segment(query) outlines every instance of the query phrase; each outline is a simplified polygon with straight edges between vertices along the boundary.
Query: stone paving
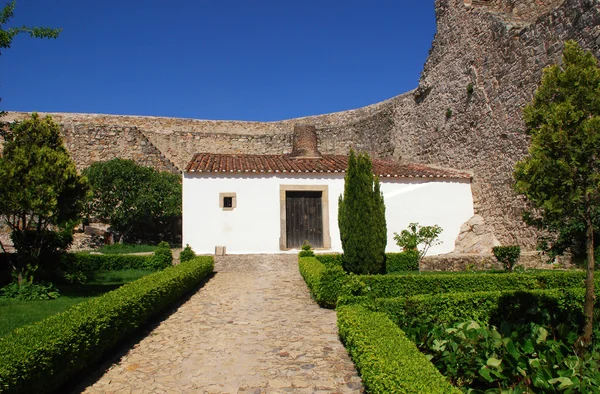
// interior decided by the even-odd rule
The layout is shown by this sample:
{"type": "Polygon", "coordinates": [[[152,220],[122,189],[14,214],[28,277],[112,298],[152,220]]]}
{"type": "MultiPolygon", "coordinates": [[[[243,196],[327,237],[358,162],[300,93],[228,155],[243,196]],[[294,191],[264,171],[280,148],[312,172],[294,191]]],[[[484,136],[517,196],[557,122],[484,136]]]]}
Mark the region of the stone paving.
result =
{"type": "Polygon", "coordinates": [[[217,258],[215,266],[216,274],[195,294],[129,350],[94,382],[81,391],[87,393],[363,393],[362,383],[337,334],[335,311],[319,308],[311,298],[297,268],[297,255],[254,255],[250,256],[226,256],[217,258]]]}

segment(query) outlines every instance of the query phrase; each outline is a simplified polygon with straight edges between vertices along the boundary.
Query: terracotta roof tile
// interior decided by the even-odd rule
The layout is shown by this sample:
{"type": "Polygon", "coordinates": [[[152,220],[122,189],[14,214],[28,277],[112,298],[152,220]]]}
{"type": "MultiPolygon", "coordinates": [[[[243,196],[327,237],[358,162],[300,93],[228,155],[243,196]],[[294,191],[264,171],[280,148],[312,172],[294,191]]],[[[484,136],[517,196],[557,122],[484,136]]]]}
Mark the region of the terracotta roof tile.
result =
{"type": "MultiPolygon", "coordinates": [[[[348,156],[325,155],[321,158],[294,158],[288,155],[264,155],[230,154],[197,153],[187,165],[185,172],[214,173],[338,173],[344,173],[347,167],[348,156]]],[[[470,179],[471,175],[466,172],[454,170],[434,168],[423,164],[411,163],[400,163],[390,160],[373,159],[373,169],[375,174],[382,178],[392,177],[397,178],[433,178],[470,179]]]]}

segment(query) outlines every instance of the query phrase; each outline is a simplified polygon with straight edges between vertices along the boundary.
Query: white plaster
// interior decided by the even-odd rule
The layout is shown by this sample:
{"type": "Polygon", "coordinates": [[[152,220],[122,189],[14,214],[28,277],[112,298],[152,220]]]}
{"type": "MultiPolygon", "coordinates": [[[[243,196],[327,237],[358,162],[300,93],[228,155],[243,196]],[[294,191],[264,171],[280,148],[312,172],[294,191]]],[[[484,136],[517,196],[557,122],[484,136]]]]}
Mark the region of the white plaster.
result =
{"type": "MultiPolygon", "coordinates": [[[[184,173],[183,182],[183,244],[189,244],[197,254],[213,254],[216,246],[225,246],[228,254],[263,253],[285,253],[279,248],[280,228],[280,185],[329,185],[329,216],[331,243],[331,252],[342,252],[337,222],[338,198],[343,193],[344,181],[343,174],[246,174],[184,173]],[[236,193],[237,207],[230,211],[223,211],[219,206],[219,193],[236,193]]],[[[381,189],[385,197],[388,234],[387,252],[400,250],[393,240],[393,232],[399,232],[413,222],[418,222],[422,225],[439,224],[444,230],[441,236],[442,244],[430,249],[429,255],[451,252],[462,224],[473,215],[473,201],[469,180],[451,181],[382,178],[381,189]]],[[[296,249],[288,253],[297,253],[296,249]]]]}

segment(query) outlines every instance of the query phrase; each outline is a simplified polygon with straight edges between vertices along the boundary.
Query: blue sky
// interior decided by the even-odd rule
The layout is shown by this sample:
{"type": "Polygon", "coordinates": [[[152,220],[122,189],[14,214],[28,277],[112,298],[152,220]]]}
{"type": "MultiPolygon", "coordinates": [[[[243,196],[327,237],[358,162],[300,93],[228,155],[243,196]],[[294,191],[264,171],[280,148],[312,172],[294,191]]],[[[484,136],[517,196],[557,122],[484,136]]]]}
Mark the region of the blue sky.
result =
{"type": "Polygon", "coordinates": [[[0,57],[0,109],[21,111],[76,112],[162,116],[208,119],[269,121],[352,109],[384,100],[415,88],[435,32],[434,0],[413,2],[393,1],[330,1],[324,0],[282,1],[102,0],[18,0],[12,25],[40,25],[64,28],[58,40],[38,40],[20,35],[0,57]]]}

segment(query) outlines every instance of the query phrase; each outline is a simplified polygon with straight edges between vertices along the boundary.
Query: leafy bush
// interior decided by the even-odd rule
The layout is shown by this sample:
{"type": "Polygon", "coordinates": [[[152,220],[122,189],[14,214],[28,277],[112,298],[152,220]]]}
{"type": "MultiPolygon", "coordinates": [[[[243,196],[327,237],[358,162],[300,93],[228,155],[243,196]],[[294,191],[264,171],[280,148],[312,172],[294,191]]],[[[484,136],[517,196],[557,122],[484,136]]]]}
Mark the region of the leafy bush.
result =
{"type": "Polygon", "coordinates": [[[345,175],[344,192],[339,198],[338,221],[341,242],[343,250],[343,266],[346,271],[357,274],[374,274],[384,272],[385,252],[387,241],[387,231],[385,215],[385,207],[383,195],[380,190],[379,180],[373,175],[371,159],[365,152],[357,155],[351,150],[348,161],[348,167],[345,175]]]}
{"type": "Polygon", "coordinates": [[[504,320],[513,323],[536,322],[547,321],[546,317],[542,315],[541,310],[549,310],[555,313],[553,320],[565,320],[567,315],[571,319],[582,319],[584,287],[573,289],[563,289],[520,291],[501,291],[458,293],[450,293],[430,295],[418,295],[410,297],[369,299],[364,297],[353,300],[349,299],[340,300],[346,303],[358,302],[367,304],[372,309],[385,312],[401,327],[408,327],[431,324],[452,324],[465,321],[472,320],[482,324],[497,324],[504,320]]]}
{"type": "Polygon", "coordinates": [[[431,246],[439,245],[442,242],[437,239],[442,232],[442,228],[437,225],[429,226],[421,226],[417,223],[410,223],[407,229],[402,230],[400,234],[394,232],[394,238],[398,246],[402,247],[404,251],[418,251],[418,261],[420,262],[431,246]],[[422,250],[418,250],[418,245],[423,245],[422,250]]]}
{"type": "Polygon", "coordinates": [[[1,289],[1,295],[5,298],[24,301],[57,299],[60,295],[58,289],[51,283],[34,283],[26,281],[19,286],[17,282],[12,282],[1,289]]]}
{"type": "Polygon", "coordinates": [[[513,389],[517,392],[553,392],[562,391],[587,393],[600,391],[600,356],[597,352],[587,353],[581,357],[572,351],[579,327],[570,320],[555,327],[533,323],[515,325],[504,322],[498,328],[482,326],[473,321],[448,326],[444,325],[432,325],[424,338],[419,338],[416,343],[424,352],[430,355],[431,361],[454,385],[479,392],[513,389]]]}
{"type": "Polygon", "coordinates": [[[313,257],[314,255],[314,251],[313,253],[312,247],[308,241],[304,241],[303,246],[302,244],[302,249],[299,253],[299,257],[313,257]]]}
{"type": "Polygon", "coordinates": [[[64,278],[73,283],[84,283],[88,280],[93,278],[95,271],[108,271],[130,269],[151,269],[150,261],[153,256],[133,255],[107,255],[80,253],[67,253],[61,257],[59,267],[63,274],[64,278]]]}
{"type": "Polygon", "coordinates": [[[435,394],[460,393],[436,369],[429,361],[404,334],[385,314],[370,311],[360,306],[342,306],[337,310],[339,334],[346,347],[360,374],[367,391],[371,393],[428,393],[435,394]]]}
{"type": "Polygon", "coordinates": [[[153,252],[157,249],[157,245],[137,244],[116,243],[114,244],[109,244],[101,246],[97,251],[103,254],[123,254],[138,253],[153,252]]]}
{"type": "Polygon", "coordinates": [[[510,272],[513,271],[515,265],[519,259],[520,255],[520,246],[516,245],[509,246],[496,246],[491,249],[493,253],[498,262],[502,264],[505,270],[510,272]]]}
{"type": "Polygon", "coordinates": [[[386,272],[389,273],[401,271],[415,271],[419,269],[419,252],[416,250],[407,250],[400,253],[386,253],[386,272]]]}
{"type": "Polygon", "coordinates": [[[335,307],[339,295],[344,293],[348,279],[348,276],[340,266],[334,265],[325,266],[314,257],[301,257],[299,260],[299,270],[316,302],[321,306],[331,308],[335,307]]]}
{"type": "Polygon", "coordinates": [[[96,361],[119,341],[137,329],[149,319],[198,285],[214,269],[213,257],[198,257],[186,263],[157,272],[125,285],[100,297],[94,298],[76,305],[64,312],[50,317],[38,323],[20,328],[3,338],[0,356],[0,391],[8,393],[43,393],[55,390],[75,373],[96,361]]]}
{"type": "Polygon", "coordinates": [[[173,260],[172,252],[168,243],[162,240],[158,245],[158,247],[149,261],[149,268],[155,271],[161,270],[172,266],[173,260]]]}
{"type": "Polygon", "coordinates": [[[342,255],[340,254],[319,254],[315,255],[315,257],[318,261],[325,265],[337,265],[341,267],[342,265],[342,255]]]}
{"type": "Polygon", "coordinates": [[[181,252],[179,256],[179,261],[181,262],[185,262],[191,260],[196,257],[195,253],[189,245],[188,243],[186,246],[181,252]]]}

